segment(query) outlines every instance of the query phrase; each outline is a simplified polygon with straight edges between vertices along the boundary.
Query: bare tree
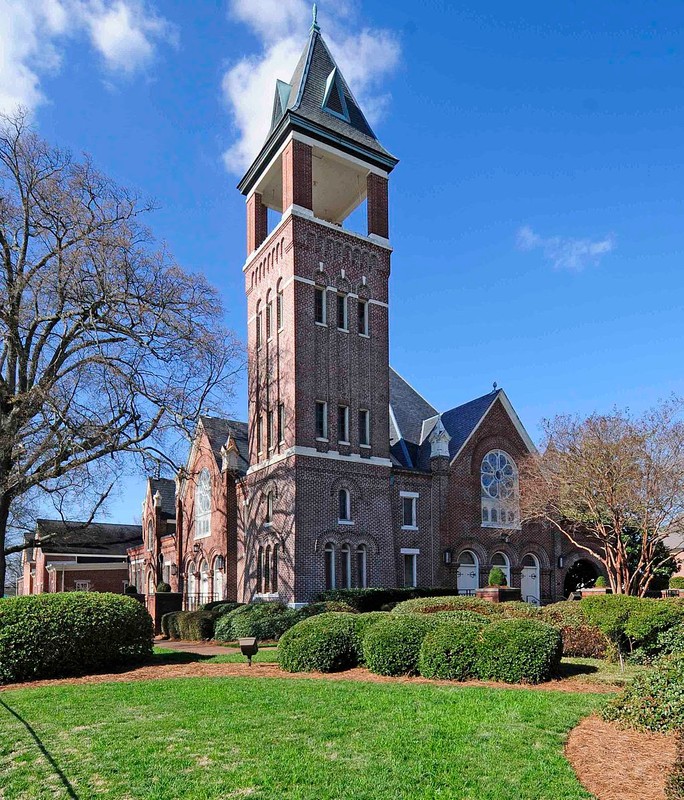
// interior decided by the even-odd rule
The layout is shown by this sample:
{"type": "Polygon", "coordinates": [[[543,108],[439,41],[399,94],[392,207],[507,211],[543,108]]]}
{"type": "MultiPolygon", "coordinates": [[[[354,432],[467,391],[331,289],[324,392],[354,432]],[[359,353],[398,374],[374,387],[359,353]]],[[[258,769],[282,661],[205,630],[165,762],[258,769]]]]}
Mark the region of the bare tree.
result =
{"type": "Polygon", "coordinates": [[[559,416],[545,423],[545,438],[542,454],[529,457],[521,468],[521,505],[523,518],[542,520],[559,530],[574,546],[599,558],[605,567],[613,592],[643,596],[648,590],[658,569],[682,550],[672,551],[665,546],[668,542],[681,541],[684,530],[684,422],[681,417],[682,401],[671,400],[637,418],[624,411],[615,410],[611,415],[594,415],[584,420],[567,416],[559,416]]]}
{"type": "Polygon", "coordinates": [[[47,493],[58,505],[97,487],[95,507],[106,497],[123,462],[131,457],[168,459],[168,445],[180,431],[192,429],[199,413],[224,408],[242,361],[241,348],[224,326],[221,301],[203,277],[183,271],[140,221],[153,207],[97,171],[87,156],[79,161],[42,140],[27,124],[24,112],[0,119],[0,465],[0,597],[4,586],[6,555],[23,547],[21,542],[7,545],[13,510],[30,494],[34,502],[47,493]]]}

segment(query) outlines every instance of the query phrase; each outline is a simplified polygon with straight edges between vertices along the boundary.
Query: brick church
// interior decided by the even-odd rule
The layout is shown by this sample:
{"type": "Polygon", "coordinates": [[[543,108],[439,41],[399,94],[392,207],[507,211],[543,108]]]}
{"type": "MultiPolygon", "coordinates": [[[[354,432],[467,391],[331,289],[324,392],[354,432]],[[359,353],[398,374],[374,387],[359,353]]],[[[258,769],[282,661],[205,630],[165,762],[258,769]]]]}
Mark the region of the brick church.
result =
{"type": "Polygon", "coordinates": [[[441,413],[389,365],[388,309],[392,250],[388,220],[388,178],[398,161],[377,140],[315,24],[289,84],[277,81],[270,130],[263,147],[239,184],[247,209],[247,256],[243,267],[248,319],[248,423],[201,417],[186,467],[175,480],[149,480],[143,508],[143,542],[129,550],[130,581],[148,595],[161,580],[183,595],[186,609],[215,599],[278,599],[297,606],[326,588],[382,586],[439,586],[466,594],[485,584],[492,565],[498,565],[526,600],[537,603],[559,599],[567,588],[566,575],[588,557],[542,526],[521,523],[518,505],[518,463],[535,448],[504,391],[499,388],[441,413]],[[366,201],[368,231],[363,235],[345,229],[345,220],[366,201]],[[269,209],[278,221],[269,229],[269,209]]]}

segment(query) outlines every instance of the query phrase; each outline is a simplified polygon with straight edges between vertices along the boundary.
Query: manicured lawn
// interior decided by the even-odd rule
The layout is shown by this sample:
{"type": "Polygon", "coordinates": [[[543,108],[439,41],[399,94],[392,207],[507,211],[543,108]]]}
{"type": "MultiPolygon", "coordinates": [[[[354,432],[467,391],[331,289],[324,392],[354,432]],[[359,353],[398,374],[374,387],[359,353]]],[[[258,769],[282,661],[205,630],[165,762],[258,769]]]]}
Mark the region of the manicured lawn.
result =
{"type": "MultiPolygon", "coordinates": [[[[188,663],[198,661],[205,663],[247,663],[247,658],[240,653],[226,653],[225,655],[207,656],[199,655],[166,649],[162,647],[154,647],[153,663],[157,664],[180,663],[188,663]]],[[[271,648],[261,649],[258,652],[253,658],[254,663],[278,663],[278,655],[276,646],[271,648]]]]}
{"type": "Polygon", "coordinates": [[[622,687],[630,683],[638,674],[648,671],[651,667],[627,664],[623,673],[619,664],[592,658],[574,658],[564,658],[561,665],[561,677],[581,679],[583,682],[622,687]]]}
{"type": "Polygon", "coordinates": [[[566,733],[603,701],[596,696],[539,691],[305,680],[233,678],[229,679],[184,679],[131,683],[60,686],[0,693],[0,796],[5,800],[44,800],[62,798],[117,800],[201,800],[250,797],[256,800],[417,800],[424,798],[471,800],[577,800],[590,797],[580,786],[562,753],[566,733]]]}

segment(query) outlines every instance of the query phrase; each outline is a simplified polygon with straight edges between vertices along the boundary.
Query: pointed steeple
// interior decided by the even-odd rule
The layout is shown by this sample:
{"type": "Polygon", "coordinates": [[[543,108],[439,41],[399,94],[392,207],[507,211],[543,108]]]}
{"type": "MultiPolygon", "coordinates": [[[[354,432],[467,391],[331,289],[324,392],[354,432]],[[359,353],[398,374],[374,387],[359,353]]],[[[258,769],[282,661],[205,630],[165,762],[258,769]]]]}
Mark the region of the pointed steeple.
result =
{"type": "Polygon", "coordinates": [[[255,171],[269,159],[287,134],[294,130],[344,151],[389,173],[398,161],[381,145],[349,87],[323,38],[318,24],[315,4],[312,23],[307,42],[289,82],[277,81],[274,95],[271,127],[263,148],[239,185],[240,191],[248,192],[252,184],[255,171]]]}

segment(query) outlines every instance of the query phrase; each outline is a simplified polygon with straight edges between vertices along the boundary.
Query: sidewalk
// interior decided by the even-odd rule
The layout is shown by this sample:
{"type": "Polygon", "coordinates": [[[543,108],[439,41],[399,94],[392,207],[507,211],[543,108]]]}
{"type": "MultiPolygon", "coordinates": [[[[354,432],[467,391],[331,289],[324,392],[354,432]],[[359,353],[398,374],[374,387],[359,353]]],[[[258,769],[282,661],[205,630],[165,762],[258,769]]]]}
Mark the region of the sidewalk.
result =
{"type": "Polygon", "coordinates": [[[222,646],[207,642],[170,640],[155,639],[154,646],[177,652],[184,652],[207,656],[226,655],[232,654],[240,652],[239,648],[222,646]]]}

